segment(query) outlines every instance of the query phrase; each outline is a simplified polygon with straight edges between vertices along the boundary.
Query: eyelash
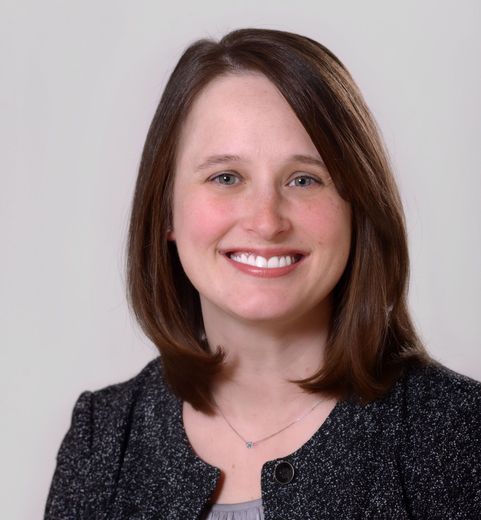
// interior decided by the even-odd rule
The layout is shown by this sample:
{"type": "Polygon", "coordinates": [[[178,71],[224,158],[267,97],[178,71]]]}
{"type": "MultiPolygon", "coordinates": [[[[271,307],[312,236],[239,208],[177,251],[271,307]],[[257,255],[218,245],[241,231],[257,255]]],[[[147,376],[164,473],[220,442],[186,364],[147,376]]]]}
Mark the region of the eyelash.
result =
{"type": "Polygon", "coordinates": [[[238,176],[231,172],[224,172],[214,176],[209,179],[212,183],[213,182],[223,185],[234,185],[232,184],[222,184],[219,180],[220,178],[229,176],[235,178],[239,180],[238,176]]]}
{"type": "MultiPolygon", "coordinates": [[[[306,174],[301,174],[303,175],[298,175],[289,181],[287,185],[289,186],[290,184],[300,178],[309,180],[310,182],[307,186],[297,186],[300,187],[307,187],[312,185],[311,182],[321,186],[325,184],[322,180],[314,176],[306,174]]],[[[232,172],[224,172],[214,176],[209,179],[209,181],[219,184],[223,186],[232,186],[238,183],[229,184],[225,184],[221,183],[219,179],[223,177],[232,177],[235,179],[240,180],[238,175],[232,172]]]]}

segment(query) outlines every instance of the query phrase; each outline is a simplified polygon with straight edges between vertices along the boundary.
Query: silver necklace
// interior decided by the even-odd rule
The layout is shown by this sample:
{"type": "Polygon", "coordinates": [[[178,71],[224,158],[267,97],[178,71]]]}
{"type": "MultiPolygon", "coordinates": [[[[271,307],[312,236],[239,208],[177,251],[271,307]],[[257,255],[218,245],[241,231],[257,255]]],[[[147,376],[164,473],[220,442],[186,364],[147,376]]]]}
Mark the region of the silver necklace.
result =
{"type": "Polygon", "coordinates": [[[248,449],[252,448],[265,441],[281,433],[290,427],[299,422],[309,415],[324,399],[321,399],[314,404],[306,413],[297,418],[293,421],[279,430],[271,434],[256,441],[247,440],[237,431],[224,414],[220,408],[214,400],[214,403],[216,407],[227,424],[238,437],[243,441],[245,445],[248,449]]]}

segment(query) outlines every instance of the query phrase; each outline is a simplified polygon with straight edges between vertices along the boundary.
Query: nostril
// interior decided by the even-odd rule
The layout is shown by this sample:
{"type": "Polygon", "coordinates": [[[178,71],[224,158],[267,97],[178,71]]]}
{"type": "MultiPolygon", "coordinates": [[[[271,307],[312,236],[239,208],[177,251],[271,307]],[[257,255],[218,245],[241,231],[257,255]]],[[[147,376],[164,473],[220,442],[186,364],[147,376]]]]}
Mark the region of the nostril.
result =
{"type": "Polygon", "coordinates": [[[261,237],[269,240],[273,237],[290,229],[290,221],[282,212],[279,204],[264,204],[257,209],[253,207],[245,222],[245,227],[251,231],[256,232],[261,237]]]}

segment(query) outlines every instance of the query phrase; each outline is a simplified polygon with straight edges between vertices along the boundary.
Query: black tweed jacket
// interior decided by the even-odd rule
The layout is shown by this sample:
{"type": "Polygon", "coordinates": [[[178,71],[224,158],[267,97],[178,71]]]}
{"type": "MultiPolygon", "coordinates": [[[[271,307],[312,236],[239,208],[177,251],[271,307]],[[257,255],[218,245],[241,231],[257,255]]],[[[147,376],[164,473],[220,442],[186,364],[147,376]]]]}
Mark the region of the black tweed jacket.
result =
{"type": "MultiPolygon", "coordinates": [[[[262,470],[262,498],[266,520],[353,519],[400,520],[404,519],[481,520],[481,384],[439,365],[432,365],[421,369],[410,369],[383,399],[364,406],[346,400],[338,403],[322,426],[306,444],[284,459],[266,462],[262,470]]],[[[181,520],[200,519],[216,486],[219,470],[205,463],[194,454],[183,429],[180,401],[171,393],[163,380],[160,359],[156,357],[133,379],[93,392],[87,391],[81,394],[73,411],[72,422],[59,450],[56,467],[46,505],[45,520],[181,520]]]]}

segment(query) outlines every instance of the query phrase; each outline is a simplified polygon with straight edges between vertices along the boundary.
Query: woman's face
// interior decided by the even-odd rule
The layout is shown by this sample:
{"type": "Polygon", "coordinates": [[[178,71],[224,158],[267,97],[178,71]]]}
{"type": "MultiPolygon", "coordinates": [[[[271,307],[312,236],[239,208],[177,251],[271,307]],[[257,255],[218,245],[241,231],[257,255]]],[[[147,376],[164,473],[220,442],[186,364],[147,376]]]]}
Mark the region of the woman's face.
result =
{"type": "Polygon", "coordinates": [[[183,268],[200,295],[203,315],[221,319],[227,316],[245,321],[268,321],[284,323],[321,312],[329,305],[329,296],[345,269],[351,243],[351,213],[349,204],[339,196],[311,139],[282,95],[264,75],[254,73],[219,76],[206,86],[196,99],[184,123],[178,145],[173,194],[173,230],[169,238],[175,241],[183,268]]]}

